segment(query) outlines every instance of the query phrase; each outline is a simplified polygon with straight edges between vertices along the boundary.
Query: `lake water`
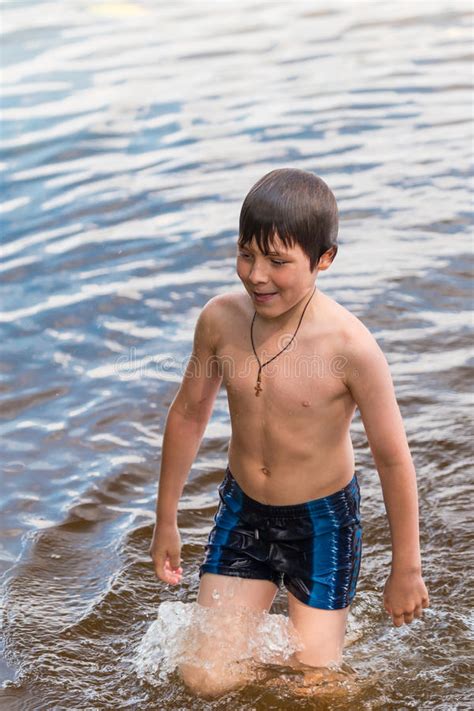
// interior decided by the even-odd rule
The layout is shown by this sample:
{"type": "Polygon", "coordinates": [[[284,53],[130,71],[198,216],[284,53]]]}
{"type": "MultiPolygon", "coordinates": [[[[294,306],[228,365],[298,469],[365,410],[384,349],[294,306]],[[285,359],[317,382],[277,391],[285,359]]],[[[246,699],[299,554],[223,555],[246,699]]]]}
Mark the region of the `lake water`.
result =
{"type": "MultiPolygon", "coordinates": [[[[470,2],[294,2],[99,2],[3,2],[2,251],[0,293],[2,446],[0,560],[4,660],[0,667],[2,709],[336,709],[469,709],[469,561],[468,488],[472,459],[472,206],[469,183],[472,154],[472,19],[470,2]],[[198,571],[224,471],[230,430],[225,392],[221,392],[180,505],[179,522],[183,539],[184,581],[171,589],[155,579],[149,557],[164,420],[188,355],[198,311],[212,295],[242,288],[234,272],[234,255],[240,205],[248,189],[266,171],[288,165],[320,174],[335,192],[340,208],[340,247],[335,263],[317,282],[321,289],[356,314],[376,336],[390,364],[418,476],[422,554],[432,608],[411,625],[394,629],[382,607],[382,592],[390,561],[389,535],[378,478],[358,415],[352,429],[362,500],[364,551],[358,591],[351,613],[345,663],[357,673],[358,687],[345,695],[299,697],[278,684],[282,677],[270,654],[262,660],[269,678],[209,703],[190,695],[174,670],[178,632],[195,609],[198,571]]],[[[289,648],[285,597],[280,593],[260,635],[281,653],[289,648]]]]}

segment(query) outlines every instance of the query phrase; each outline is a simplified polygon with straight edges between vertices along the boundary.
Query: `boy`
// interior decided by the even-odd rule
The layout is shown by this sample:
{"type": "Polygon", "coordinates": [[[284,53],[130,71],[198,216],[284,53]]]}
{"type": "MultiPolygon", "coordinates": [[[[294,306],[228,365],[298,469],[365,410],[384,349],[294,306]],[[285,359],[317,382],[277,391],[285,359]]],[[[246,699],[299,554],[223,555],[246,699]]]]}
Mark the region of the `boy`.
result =
{"type": "MultiPolygon", "coordinates": [[[[219,488],[220,503],[200,570],[199,604],[210,607],[225,606],[226,615],[234,603],[256,611],[269,610],[280,583],[287,588],[289,616],[303,644],[294,661],[310,667],[324,667],[341,661],[348,610],[355,594],[361,555],[360,497],[349,426],[358,406],[382,486],[392,540],[392,568],[384,588],[384,605],[396,626],[413,621],[430,602],[421,574],[416,477],[387,362],[374,337],[356,317],[316,287],[317,274],[329,268],[337,254],[338,212],[334,195],[322,179],[303,170],[278,169],[258,180],[244,200],[240,217],[237,270],[246,293],[215,296],[204,306],[197,323],[192,356],[179,390],[169,410],[164,437],[155,529],[150,551],[158,578],[173,585],[181,581],[181,543],[177,523],[177,505],[222,382],[227,391],[232,429],[225,477],[219,488]]],[[[242,682],[238,671],[212,658],[212,638],[202,645],[203,667],[182,667],[184,681],[199,694],[219,693],[242,682]]],[[[245,646],[232,624],[224,630],[231,647],[245,646]]]]}

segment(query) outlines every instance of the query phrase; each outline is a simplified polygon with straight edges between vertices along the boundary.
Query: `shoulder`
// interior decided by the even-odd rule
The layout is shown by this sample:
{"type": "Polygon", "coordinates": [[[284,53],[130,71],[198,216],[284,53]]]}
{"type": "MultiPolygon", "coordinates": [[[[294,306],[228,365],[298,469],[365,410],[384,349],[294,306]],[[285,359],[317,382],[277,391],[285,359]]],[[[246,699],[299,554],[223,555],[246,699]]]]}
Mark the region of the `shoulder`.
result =
{"type": "Polygon", "coordinates": [[[386,364],[386,358],[377,340],[363,321],[345,307],[333,299],[327,297],[325,317],[332,326],[334,350],[339,355],[347,376],[355,371],[359,374],[363,371],[368,372],[371,368],[381,364],[386,364]]]}
{"type": "Polygon", "coordinates": [[[248,297],[244,294],[233,292],[215,295],[205,304],[200,313],[197,324],[196,329],[207,334],[209,340],[215,348],[218,346],[219,342],[229,328],[235,328],[239,320],[243,318],[248,308],[248,297]]]}
{"type": "Polygon", "coordinates": [[[213,296],[204,306],[200,314],[199,319],[215,325],[224,324],[230,317],[240,315],[244,313],[248,300],[244,294],[233,292],[213,296]]]}

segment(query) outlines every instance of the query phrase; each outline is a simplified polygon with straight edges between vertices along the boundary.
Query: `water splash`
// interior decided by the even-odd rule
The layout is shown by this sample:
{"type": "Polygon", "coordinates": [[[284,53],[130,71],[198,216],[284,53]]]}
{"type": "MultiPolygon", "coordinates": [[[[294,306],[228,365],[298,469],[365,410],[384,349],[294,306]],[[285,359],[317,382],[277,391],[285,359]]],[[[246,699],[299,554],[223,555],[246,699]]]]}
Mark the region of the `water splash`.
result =
{"type": "Polygon", "coordinates": [[[230,661],[251,661],[254,666],[287,663],[295,652],[301,649],[301,644],[290,620],[282,614],[271,614],[267,612],[256,612],[240,606],[208,608],[196,603],[187,603],[166,601],[159,605],[157,619],[152,623],[138,646],[134,667],[138,676],[149,683],[156,686],[166,682],[170,674],[176,670],[180,664],[187,663],[203,667],[209,664],[199,654],[204,640],[212,640],[213,658],[223,656],[230,661]],[[238,629],[241,645],[236,644],[228,629],[238,629]]]}

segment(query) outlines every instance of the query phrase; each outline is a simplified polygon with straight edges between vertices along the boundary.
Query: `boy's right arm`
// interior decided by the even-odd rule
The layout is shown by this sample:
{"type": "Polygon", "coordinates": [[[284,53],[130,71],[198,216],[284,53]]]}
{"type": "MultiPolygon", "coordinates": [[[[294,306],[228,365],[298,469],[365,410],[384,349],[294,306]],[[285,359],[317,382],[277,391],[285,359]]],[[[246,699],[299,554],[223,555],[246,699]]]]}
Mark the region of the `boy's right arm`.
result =
{"type": "Polygon", "coordinates": [[[177,514],[178,504],[190,469],[197,453],[222,381],[216,357],[216,337],[218,333],[216,322],[216,312],[219,308],[218,296],[206,304],[197,321],[194,338],[193,351],[185,372],[180,388],[170,407],[165,426],[156,511],[156,521],[150,551],[157,577],[168,583],[176,584],[180,582],[182,570],[180,566],[181,541],[177,524],[177,514]]]}

